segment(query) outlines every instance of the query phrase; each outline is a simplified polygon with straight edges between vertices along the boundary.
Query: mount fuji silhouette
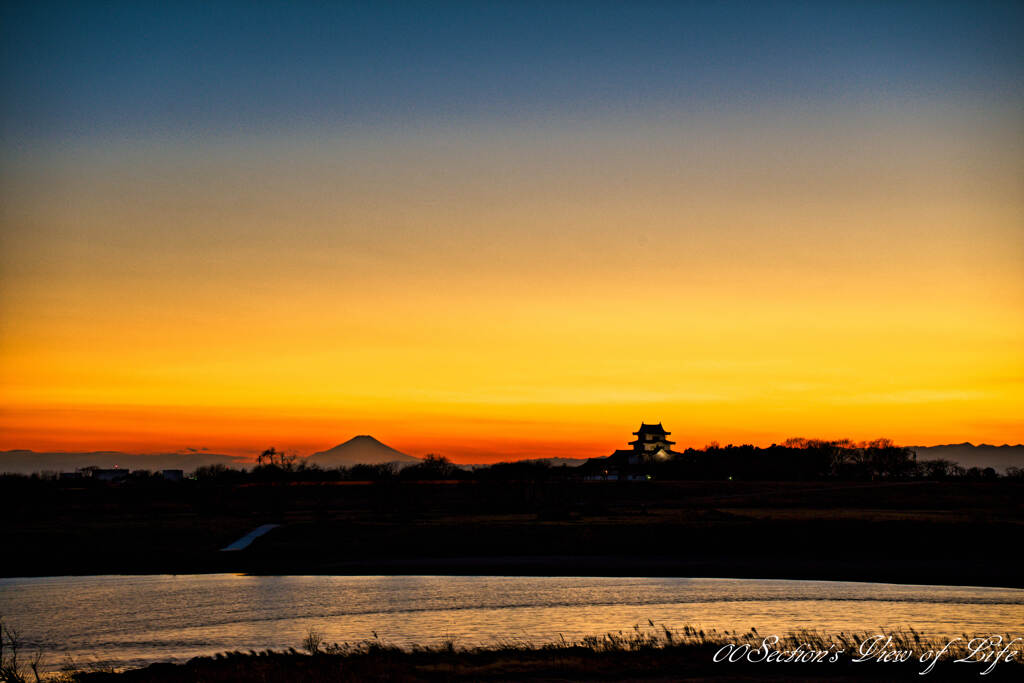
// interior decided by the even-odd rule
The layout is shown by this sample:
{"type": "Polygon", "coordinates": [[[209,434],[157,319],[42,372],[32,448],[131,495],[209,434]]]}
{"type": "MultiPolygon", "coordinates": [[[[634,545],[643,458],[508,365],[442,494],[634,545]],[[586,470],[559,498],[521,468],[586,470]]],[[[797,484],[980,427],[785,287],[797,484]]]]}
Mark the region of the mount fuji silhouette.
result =
{"type": "Polygon", "coordinates": [[[373,465],[389,463],[410,464],[419,463],[420,459],[403,453],[386,445],[369,435],[359,435],[328,450],[312,454],[307,460],[310,465],[315,464],[325,468],[348,467],[359,464],[373,465]]]}

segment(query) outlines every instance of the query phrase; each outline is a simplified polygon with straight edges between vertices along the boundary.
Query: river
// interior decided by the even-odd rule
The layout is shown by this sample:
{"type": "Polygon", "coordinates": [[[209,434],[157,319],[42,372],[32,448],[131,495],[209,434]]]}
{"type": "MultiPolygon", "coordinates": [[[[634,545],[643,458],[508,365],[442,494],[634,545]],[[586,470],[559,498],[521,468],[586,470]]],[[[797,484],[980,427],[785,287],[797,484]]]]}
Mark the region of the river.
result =
{"type": "Polygon", "coordinates": [[[58,668],[68,655],[80,665],[131,667],[158,661],[184,661],[194,656],[232,650],[297,648],[310,628],[323,632],[328,643],[378,638],[398,645],[436,644],[449,637],[458,645],[486,644],[508,639],[538,642],[629,629],[636,624],[740,631],[756,627],[760,633],[784,633],[803,628],[833,632],[862,633],[911,626],[931,637],[998,634],[1024,635],[1024,589],[901,585],[852,582],[677,578],[394,576],[258,576],[214,574],[210,575],[102,576],[0,579],[0,616],[20,634],[28,649],[43,648],[47,668],[58,668]]]}

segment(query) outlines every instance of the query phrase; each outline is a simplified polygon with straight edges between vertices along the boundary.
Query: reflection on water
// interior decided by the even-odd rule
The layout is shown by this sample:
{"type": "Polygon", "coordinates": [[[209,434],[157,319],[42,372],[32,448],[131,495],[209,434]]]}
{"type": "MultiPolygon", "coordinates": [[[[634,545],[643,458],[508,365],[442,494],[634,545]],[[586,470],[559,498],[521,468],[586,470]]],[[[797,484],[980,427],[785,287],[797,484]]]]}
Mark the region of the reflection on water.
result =
{"type": "MultiPolygon", "coordinates": [[[[930,636],[1000,633],[1024,634],[1024,589],[918,586],[816,581],[638,578],[383,576],[374,577],[197,575],[193,576],[115,576],[0,579],[0,613],[28,642],[54,654],[66,652],[79,661],[131,667],[159,660],[183,661],[193,656],[231,650],[297,647],[310,628],[323,631],[331,642],[363,640],[377,633],[383,640],[398,644],[432,644],[451,636],[461,645],[488,644],[500,639],[525,639],[537,642],[631,628],[648,620],[671,627],[690,625],[726,630],[757,628],[760,633],[785,632],[798,628],[863,632],[911,625],[930,636]]],[[[50,666],[59,666],[62,655],[50,655],[50,666]]]]}

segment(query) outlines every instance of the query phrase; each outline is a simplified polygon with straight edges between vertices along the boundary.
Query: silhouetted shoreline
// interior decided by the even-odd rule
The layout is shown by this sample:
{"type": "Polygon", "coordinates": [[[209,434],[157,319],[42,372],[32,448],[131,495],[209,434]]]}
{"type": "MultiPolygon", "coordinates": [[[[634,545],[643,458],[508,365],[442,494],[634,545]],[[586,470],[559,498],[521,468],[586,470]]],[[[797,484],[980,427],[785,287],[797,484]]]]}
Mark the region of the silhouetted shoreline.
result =
{"type": "Polygon", "coordinates": [[[423,574],[651,576],[807,579],[1014,587],[1024,586],[1015,553],[1024,503],[1024,483],[1003,477],[994,481],[787,481],[390,481],[338,487],[329,482],[196,482],[81,486],[22,478],[0,478],[0,498],[6,522],[0,530],[3,546],[15,549],[0,566],[3,576],[208,573],[299,574],[423,574]],[[221,550],[262,526],[277,525],[240,552],[221,550]]]}
{"type": "MultiPolygon", "coordinates": [[[[519,556],[515,557],[405,558],[386,561],[345,563],[328,567],[302,568],[288,573],[299,575],[430,575],[495,576],[595,576],[803,580],[848,581],[918,585],[977,586],[1011,588],[1024,588],[1024,577],[1011,569],[997,575],[989,571],[965,572],[956,564],[940,569],[931,562],[902,562],[866,561],[856,564],[817,565],[786,561],[770,557],[749,557],[725,559],[698,559],[683,561],[668,557],[625,558],[611,556],[572,557],[566,556],[519,556]]],[[[244,572],[255,575],[273,575],[278,572],[261,570],[244,572]]]]}
{"type": "Polygon", "coordinates": [[[806,580],[817,581],[845,581],[915,585],[969,586],[1005,588],[1024,588],[1024,578],[1011,568],[997,574],[989,570],[965,571],[957,562],[943,568],[930,561],[893,563],[880,560],[827,565],[790,562],[771,557],[748,557],[724,559],[698,559],[683,561],[669,557],[622,558],[613,556],[510,556],[443,558],[414,557],[367,561],[352,561],[326,565],[305,565],[288,563],[272,566],[251,567],[245,563],[158,567],[152,566],[144,569],[70,570],[55,574],[45,572],[12,574],[2,573],[3,578],[63,576],[196,574],[235,573],[263,576],[312,575],[336,576],[407,575],[468,576],[637,577],[806,580]]]}

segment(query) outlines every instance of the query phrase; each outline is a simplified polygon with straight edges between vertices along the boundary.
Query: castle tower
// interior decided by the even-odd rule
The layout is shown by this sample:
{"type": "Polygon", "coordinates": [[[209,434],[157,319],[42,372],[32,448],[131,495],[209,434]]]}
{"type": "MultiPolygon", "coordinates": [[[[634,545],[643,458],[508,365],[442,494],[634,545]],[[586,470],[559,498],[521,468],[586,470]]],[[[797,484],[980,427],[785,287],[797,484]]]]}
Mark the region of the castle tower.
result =
{"type": "Polygon", "coordinates": [[[650,425],[643,423],[638,431],[633,433],[638,438],[634,441],[628,443],[633,446],[634,453],[654,453],[663,449],[667,453],[671,453],[671,447],[675,442],[668,440],[667,437],[670,433],[663,429],[661,422],[656,425],[650,425]]]}

